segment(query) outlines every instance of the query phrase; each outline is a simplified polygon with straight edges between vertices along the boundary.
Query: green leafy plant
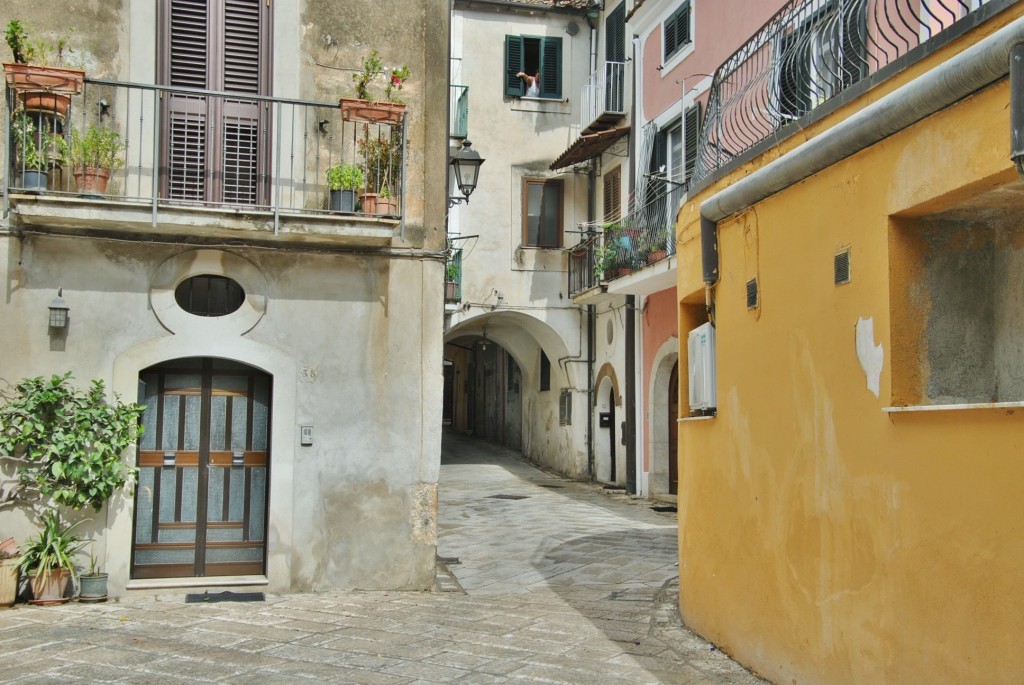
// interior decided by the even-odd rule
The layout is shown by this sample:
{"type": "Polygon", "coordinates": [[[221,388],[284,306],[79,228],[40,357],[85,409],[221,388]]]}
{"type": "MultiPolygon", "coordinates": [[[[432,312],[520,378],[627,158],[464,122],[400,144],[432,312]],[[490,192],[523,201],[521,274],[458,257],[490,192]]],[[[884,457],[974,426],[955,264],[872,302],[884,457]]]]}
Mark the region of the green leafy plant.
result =
{"type": "Polygon", "coordinates": [[[356,94],[358,99],[365,100],[373,100],[369,88],[370,83],[378,76],[376,75],[383,73],[383,66],[377,50],[373,50],[368,58],[364,59],[361,71],[353,74],[353,79],[356,83],[356,94]]]}
{"type": "Polygon", "coordinates": [[[30,30],[28,26],[17,19],[11,19],[7,25],[5,31],[5,39],[12,53],[14,62],[20,64],[31,64],[39,66],[62,67],[76,68],[81,66],[82,61],[69,46],[71,30],[66,33],[51,33],[51,40],[38,39],[34,40],[30,38],[30,30]]]}
{"type": "Polygon", "coordinates": [[[602,244],[594,246],[594,273],[595,279],[600,280],[605,277],[608,271],[614,267],[618,259],[623,233],[623,229],[620,224],[615,223],[603,225],[604,237],[602,244]]]}
{"type": "Polygon", "coordinates": [[[25,550],[18,562],[18,569],[27,576],[41,576],[54,570],[65,569],[73,572],[75,563],[74,556],[85,544],[80,536],[72,532],[75,527],[81,524],[83,519],[65,527],[56,511],[51,510],[44,513],[42,517],[42,529],[37,536],[28,539],[23,546],[25,550]]]}
{"type": "Polygon", "coordinates": [[[364,161],[366,183],[368,192],[379,192],[383,189],[391,187],[398,176],[398,170],[402,157],[402,147],[401,130],[397,127],[390,127],[386,132],[382,126],[375,135],[371,135],[370,126],[366,123],[363,130],[363,136],[357,140],[357,147],[364,161]]]}
{"type": "Polygon", "coordinates": [[[21,111],[14,116],[11,124],[14,138],[16,154],[16,164],[18,168],[33,171],[45,171],[52,163],[60,160],[64,157],[67,147],[66,141],[62,138],[51,134],[45,127],[38,128],[35,121],[25,112],[21,111]]]}
{"type": "Polygon", "coordinates": [[[454,261],[449,261],[446,266],[445,279],[448,282],[455,282],[458,280],[460,272],[460,266],[458,262],[454,261]]]}
{"type": "Polygon", "coordinates": [[[382,181],[382,182],[378,192],[379,197],[382,199],[391,199],[392,195],[386,180],[382,181]]]}
{"type": "Polygon", "coordinates": [[[71,139],[67,149],[66,159],[73,167],[93,167],[105,169],[117,169],[124,165],[123,155],[125,146],[120,134],[115,130],[104,127],[90,125],[86,129],[84,134],[78,129],[71,129],[71,139]]]}
{"type": "Polygon", "coordinates": [[[29,489],[35,489],[58,504],[78,511],[88,505],[98,511],[116,490],[136,482],[136,468],[123,463],[122,455],[126,448],[134,443],[143,430],[138,421],[145,406],[121,402],[116,392],[111,403],[107,402],[103,381],[94,380],[86,391],[73,387],[70,372],[61,376],[26,378],[15,385],[9,401],[0,409],[0,452],[22,462],[19,472],[19,487],[7,495],[7,499],[16,499],[29,489]]]}
{"type": "Polygon", "coordinates": [[[358,165],[349,163],[342,164],[338,163],[328,168],[327,173],[327,181],[329,189],[333,191],[344,190],[356,191],[363,183],[363,171],[358,165]]]}
{"type": "Polygon", "coordinates": [[[408,65],[404,65],[401,67],[391,69],[385,87],[385,96],[388,101],[392,102],[401,103],[402,101],[397,97],[396,93],[402,90],[403,84],[409,77],[410,73],[410,69],[408,65]]]}

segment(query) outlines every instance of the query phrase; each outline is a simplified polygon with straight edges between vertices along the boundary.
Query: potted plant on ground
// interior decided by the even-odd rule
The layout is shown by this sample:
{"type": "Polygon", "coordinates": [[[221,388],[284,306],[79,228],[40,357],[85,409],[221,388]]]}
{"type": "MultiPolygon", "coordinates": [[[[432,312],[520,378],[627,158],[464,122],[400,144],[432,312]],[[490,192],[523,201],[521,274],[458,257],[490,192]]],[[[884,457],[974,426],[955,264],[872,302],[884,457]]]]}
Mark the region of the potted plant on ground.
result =
{"type": "Polygon", "coordinates": [[[67,152],[67,162],[71,166],[78,190],[85,195],[102,195],[106,190],[112,170],[122,167],[124,163],[123,157],[125,146],[118,131],[108,128],[91,125],[86,128],[84,135],[77,129],[72,129],[67,152]]]}
{"type": "Polygon", "coordinates": [[[19,19],[11,19],[5,30],[5,38],[15,62],[3,64],[7,82],[17,94],[25,110],[49,112],[63,117],[69,109],[71,96],[81,92],[84,81],[84,71],[70,67],[73,61],[66,36],[58,36],[51,42],[30,39],[27,27],[19,19]]]}
{"type": "Polygon", "coordinates": [[[67,586],[74,573],[74,556],[84,544],[81,537],[71,531],[83,521],[81,520],[67,526],[63,525],[58,514],[54,509],[44,513],[42,517],[43,528],[37,536],[26,541],[25,550],[18,562],[18,569],[29,578],[33,596],[32,603],[43,604],[62,603],[67,586]]]}
{"type": "Polygon", "coordinates": [[[94,551],[90,546],[90,561],[88,571],[79,575],[79,602],[104,602],[108,599],[107,594],[107,584],[108,574],[102,571],[97,561],[94,551]]]}
{"type": "Polygon", "coordinates": [[[386,71],[376,49],[368,57],[364,59],[361,71],[353,74],[353,79],[356,83],[356,98],[340,98],[340,106],[344,121],[356,121],[379,124],[397,124],[402,122],[407,107],[397,97],[396,93],[401,90],[403,82],[408,79],[410,72],[408,65],[386,71]],[[385,100],[380,102],[373,97],[371,85],[381,74],[387,78],[384,90],[385,100]]]}
{"type": "Polygon", "coordinates": [[[329,206],[329,211],[355,212],[356,192],[363,184],[363,171],[358,165],[349,163],[332,165],[327,171],[327,181],[330,193],[329,206]]]}
{"type": "Polygon", "coordinates": [[[0,543],[0,606],[12,606],[16,600],[19,575],[18,574],[18,562],[20,555],[15,546],[14,538],[9,538],[0,543]]]}

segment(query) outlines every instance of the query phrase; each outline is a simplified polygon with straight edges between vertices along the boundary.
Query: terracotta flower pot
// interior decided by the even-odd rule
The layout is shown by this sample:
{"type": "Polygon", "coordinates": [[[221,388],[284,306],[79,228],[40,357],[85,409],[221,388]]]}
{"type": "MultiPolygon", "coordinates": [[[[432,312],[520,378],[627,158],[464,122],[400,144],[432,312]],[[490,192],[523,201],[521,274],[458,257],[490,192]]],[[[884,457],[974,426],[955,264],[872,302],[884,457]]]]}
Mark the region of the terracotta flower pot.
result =
{"type": "Polygon", "coordinates": [[[110,176],[110,170],[97,167],[90,167],[75,167],[73,173],[78,191],[83,194],[90,195],[101,195],[105,193],[107,188],[110,176]]]}
{"type": "Polygon", "coordinates": [[[667,255],[667,250],[656,250],[648,253],[646,258],[647,264],[652,264],[658,261],[665,259],[667,255]]]}
{"type": "Polygon", "coordinates": [[[71,575],[68,569],[57,569],[47,573],[32,575],[30,583],[33,595],[31,603],[43,605],[64,603],[68,600],[63,596],[71,575]]]}
{"type": "Polygon", "coordinates": [[[37,111],[52,112],[62,116],[66,115],[71,103],[70,96],[80,94],[84,83],[84,71],[22,64],[4,63],[4,67],[7,83],[17,93],[26,111],[37,111]]]}
{"type": "Polygon", "coordinates": [[[377,210],[378,194],[366,192],[360,194],[361,206],[361,212],[364,214],[376,214],[377,210]]]}
{"type": "Polygon", "coordinates": [[[385,101],[372,101],[347,98],[342,98],[339,102],[344,121],[355,121],[376,124],[400,124],[404,118],[407,105],[385,101]]]}
{"type": "Polygon", "coordinates": [[[375,213],[379,215],[398,215],[398,200],[394,197],[383,198],[378,195],[376,201],[376,208],[375,213]]]}

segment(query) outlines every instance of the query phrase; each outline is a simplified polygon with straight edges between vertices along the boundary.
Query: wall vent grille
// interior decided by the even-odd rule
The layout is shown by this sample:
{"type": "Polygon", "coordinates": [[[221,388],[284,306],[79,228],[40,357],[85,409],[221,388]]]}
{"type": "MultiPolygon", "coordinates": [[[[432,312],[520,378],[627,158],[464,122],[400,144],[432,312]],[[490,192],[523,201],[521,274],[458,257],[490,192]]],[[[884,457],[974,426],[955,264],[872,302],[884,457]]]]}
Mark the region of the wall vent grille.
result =
{"type": "Polygon", "coordinates": [[[755,278],[746,282],[746,305],[748,309],[756,308],[759,304],[759,292],[757,279],[755,278]]]}
{"type": "Polygon", "coordinates": [[[851,279],[850,266],[850,251],[848,247],[834,254],[834,284],[838,286],[844,284],[849,283],[851,279]]]}

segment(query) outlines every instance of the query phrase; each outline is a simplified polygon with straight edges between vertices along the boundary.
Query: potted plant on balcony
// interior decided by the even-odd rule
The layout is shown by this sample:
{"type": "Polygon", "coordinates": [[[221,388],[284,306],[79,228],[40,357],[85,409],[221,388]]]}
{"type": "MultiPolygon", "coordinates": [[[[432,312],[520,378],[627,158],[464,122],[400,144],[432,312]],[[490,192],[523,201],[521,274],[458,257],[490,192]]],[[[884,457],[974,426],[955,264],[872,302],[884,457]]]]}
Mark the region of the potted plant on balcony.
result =
{"type": "Polygon", "coordinates": [[[460,267],[459,263],[455,261],[449,261],[446,266],[445,275],[445,301],[454,301],[458,299],[457,296],[459,283],[460,267]]]}
{"type": "Polygon", "coordinates": [[[66,146],[65,139],[54,135],[44,126],[38,126],[35,120],[22,110],[14,116],[11,124],[15,148],[15,161],[16,169],[21,178],[20,187],[29,192],[42,192],[48,189],[48,171],[51,165],[63,157],[66,146]]]}
{"type": "Polygon", "coordinates": [[[339,102],[344,120],[380,124],[400,124],[404,118],[406,106],[395,96],[409,76],[410,72],[408,65],[386,70],[376,49],[364,60],[361,71],[352,75],[356,85],[356,98],[341,98],[339,102]],[[382,74],[387,80],[384,90],[385,100],[381,101],[375,99],[370,86],[382,74]]]}
{"type": "Polygon", "coordinates": [[[11,19],[5,30],[5,38],[15,62],[3,64],[7,82],[17,94],[26,111],[42,111],[64,116],[69,109],[71,96],[79,94],[84,83],[84,71],[71,68],[73,60],[66,35],[57,36],[52,42],[30,40],[28,28],[19,19],[11,19]]]}
{"type": "Polygon", "coordinates": [[[64,596],[68,583],[74,575],[74,556],[83,545],[82,538],[72,532],[84,519],[67,526],[63,525],[57,512],[51,509],[42,515],[42,529],[37,536],[29,539],[25,544],[25,551],[18,561],[19,571],[29,577],[33,598],[32,603],[43,604],[63,603],[67,601],[64,596]]]}
{"type": "Polygon", "coordinates": [[[356,192],[363,184],[363,171],[358,165],[349,163],[340,163],[327,168],[327,181],[330,193],[329,198],[329,210],[336,212],[355,212],[356,192]]]}
{"type": "Polygon", "coordinates": [[[115,130],[104,127],[89,125],[84,134],[76,129],[72,129],[67,152],[67,160],[72,169],[78,190],[85,195],[101,195],[106,192],[111,171],[124,165],[123,157],[125,146],[120,134],[115,130]]]}
{"type": "Polygon", "coordinates": [[[659,228],[643,232],[639,242],[639,252],[643,255],[647,264],[653,264],[666,258],[667,254],[667,237],[664,230],[659,228]]]}
{"type": "Polygon", "coordinates": [[[393,193],[402,158],[402,145],[401,130],[394,128],[387,130],[378,130],[377,135],[371,135],[369,124],[364,124],[362,137],[357,140],[357,147],[364,161],[365,187],[361,196],[362,212],[369,214],[388,214],[397,215],[399,211],[398,200],[393,193]]]}

